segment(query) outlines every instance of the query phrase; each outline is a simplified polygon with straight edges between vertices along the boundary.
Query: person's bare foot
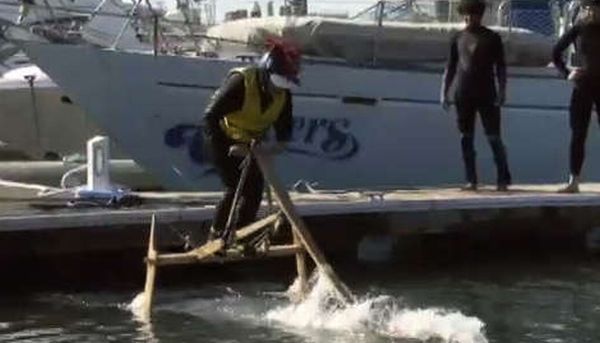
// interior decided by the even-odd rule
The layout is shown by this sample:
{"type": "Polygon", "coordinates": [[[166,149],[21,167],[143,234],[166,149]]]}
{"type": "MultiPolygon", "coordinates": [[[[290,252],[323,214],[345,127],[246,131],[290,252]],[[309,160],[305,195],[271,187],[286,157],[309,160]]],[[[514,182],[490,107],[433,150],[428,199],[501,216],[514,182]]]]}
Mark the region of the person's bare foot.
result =
{"type": "Polygon", "coordinates": [[[498,183],[496,189],[499,192],[507,192],[508,190],[508,186],[510,185],[503,183],[498,183]]]}
{"type": "Polygon", "coordinates": [[[572,194],[579,193],[579,184],[577,183],[569,183],[564,187],[558,190],[558,193],[568,194],[572,194]]]}
{"type": "Polygon", "coordinates": [[[558,193],[571,194],[575,193],[579,193],[579,177],[577,176],[571,175],[569,179],[568,184],[564,187],[558,190],[558,193]]]}
{"type": "Polygon", "coordinates": [[[477,191],[478,189],[478,187],[476,183],[468,182],[470,183],[468,183],[460,188],[461,191],[477,191]]]}

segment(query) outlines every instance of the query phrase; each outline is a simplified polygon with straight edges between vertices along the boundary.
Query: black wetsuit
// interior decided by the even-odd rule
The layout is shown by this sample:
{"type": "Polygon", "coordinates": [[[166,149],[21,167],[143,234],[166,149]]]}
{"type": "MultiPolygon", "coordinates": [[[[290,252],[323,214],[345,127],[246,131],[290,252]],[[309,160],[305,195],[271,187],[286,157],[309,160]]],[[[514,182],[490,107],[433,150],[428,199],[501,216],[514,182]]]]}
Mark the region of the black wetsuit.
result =
{"type": "Polygon", "coordinates": [[[501,139],[500,110],[496,103],[497,95],[495,81],[496,73],[505,79],[506,70],[502,40],[498,34],[483,26],[462,30],[452,38],[449,57],[446,69],[446,77],[451,81],[456,77],[455,93],[458,127],[462,135],[461,143],[467,181],[476,184],[478,180],[476,170],[476,153],[474,147],[474,137],[476,113],[479,112],[485,132],[493,152],[497,168],[497,183],[507,185],[511,183],[511,176],[509,171],[505,149],[501,139]]]}
{"type": "Polygon", "coordinates": [[[575,44],[583,73],[581,77],[575,81],[570,102],[570,124],[572,132],[570,151],[570,170],[572,175],[579,176],[582,168],[585,155],[585,143],[593,105],[595,104],[597,113],[600,120],[600,24],[577,24],[562,36],[556,44],[553,51],[553,63],[566,79],[570,72],[567,68],[562,56],[565,49],[571,44],[575,44]]]}
{"type": "MultiPolygon", "coordinates": [[[[233,73],[213,96],[205,112],[204,122],[205,130],[205,138],[211,150],[212,160],[225,188],[224,197],[217,207],[213,222],[213,228],[218,234],[224,231],[241,173],[240,165],[244,158],[228,156],[229,148],[237,143],[225,135],[219,124],[220,120],[228,114],[239,110],[243,107],[245,92],[244,77],[238,73],[233,73]]],[[[262,174],[255,161],[252,159],[242,193],[237,220],[233,225],[234,228],[239,228],[249,224],[254,221],[262,199],[264,182],[262,174]]],[[[288,92],[283,110],[274,126],[277,141],[282,142],[288,141],[291,137],[292,129],[292,103],[290,93],[288,92]]],[[[268,92],[261,92],[260,105],[264,108],[270,105],[273,99],[268,92]]]]}

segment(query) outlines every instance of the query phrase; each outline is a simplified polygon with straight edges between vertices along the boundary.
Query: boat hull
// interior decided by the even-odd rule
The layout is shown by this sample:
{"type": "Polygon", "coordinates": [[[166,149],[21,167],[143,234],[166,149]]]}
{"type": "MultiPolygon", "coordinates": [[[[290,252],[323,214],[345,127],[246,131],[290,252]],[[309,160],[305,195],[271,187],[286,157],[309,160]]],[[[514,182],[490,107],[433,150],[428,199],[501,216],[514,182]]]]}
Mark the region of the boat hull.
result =
{"type": "MultiPolygon", "coordinates": [[[[56,159],[75,154],[85,154],[86,142],[89,138],[102,133],[93,122],[77,104],[61,89],[36,67],[30,66],[11,70],[0,79],[0,139],[4,144],[2,150],[18,151],[22,153],[24,157],[37,160],[44,159],[56,159]],[[27,78],[33,80],[28,83],[27,78]]],[[[111,149],[112,157],[123,156],[117,149],[111,149]]]]}
{"type": "MultiPolygon", "coordinates": [[[[321,188],[390,187],[434,186],[460,183],[463,177],[459,135],[456,129],[455,114],[442,112],[437,100],[441,75],[433,70],[380,70],[310,62],[303,67],[303,85],[294,93],[294,133],[287,152],[277,159],[278,169],[286,183],[290,184],[300,179],[317,182],[321,188]]],[[[204,153],[201,131],[203,111],[208,99],[221,82],[230,68],[241,65],[236,61],[168,56],[96,49],[83,46],[24,43],[27,54],[80,104],[125,152],[172,189],[207,190],[219,188],[218,179],[204,153]]],[[[552,70],[515,70],[509,81],[509,100],[503,111],[503,134],[515,182],[544,183],[561,181],[567,174],[569,135],[567,106],[570,92],[569,83],[552,76],[552,70]]],[[[495,183],[495,166],[482,130],[478,127],[477,142],[479,171],[484,182],[495,183]]],[[[591,131],[588,144],[590,153],[585,166],[585,179],[600,180],[600,160],[592,153],[600,144],[599,136],[591,131]]]]}

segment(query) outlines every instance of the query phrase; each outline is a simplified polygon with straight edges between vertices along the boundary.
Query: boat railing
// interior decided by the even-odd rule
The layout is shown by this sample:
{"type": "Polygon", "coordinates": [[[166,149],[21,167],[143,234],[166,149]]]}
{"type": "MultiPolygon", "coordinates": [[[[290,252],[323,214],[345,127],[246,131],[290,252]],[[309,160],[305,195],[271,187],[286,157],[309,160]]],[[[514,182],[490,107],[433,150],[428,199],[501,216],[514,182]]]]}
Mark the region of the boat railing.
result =
{"type": "Polygon", "coordinates": [[[86,25],[96,19],[105,18],[111,18],[116,19],[118,30],[114,33],[115,27],[110,27],[113,31],[112,40],[102,46],[114,49],[129,49],[122,42],[125,32],[130,29],[135,30],[135,36],[141,40],[147,42],[149,47],[155,46],[157,53],[170,53],[177,54],[186,53],[192,49],[198,56],[203,52],[199,42],[203,39],[219,39],[208,37],[203,34],[208,26],[214,24],[214,13],[200,20],[194,11],[199,11],[197,7],[202,6],[207,9],[206,3],[214,0],[178,0],[177,8],[183,19],[167,17],[168,13],[159,6],[153,6],[152,0],[135,0],[130,4],[126,4],[118,0],[101,0],[96,6],[89,9],[71,7],[61,0],[55,3],[47,0],[37,3],[20,2],[13,0],[0,0],[0,7],[18,9],[21,14],[46,12],[48,15],[38,17],[33,21],[26,23],[15,22],[10,25],[23,27],[32,32],[44,35],[43,32],[50,34],[49,40],[55,42],[68,41],[66,34],[73,26],[72,21],[77,20],[85,22],[79,33],[81,34],[86,25]],[[69,13],[58,18],[56,13],[69,13]],[[109,10],[104,9],[108,4],[113,5],[109,10]],[[179,43],[185,47],[178,46],[179,43]]]}
{"type": "MultiPolygon", "coordinates": [[[[105,46],[114,49],[129,49],[122,41],[126,31],[133,27],[136,36],[147,44],[148,50],[152,50],[155,55],[164,54],[189,54],[212,57],[216,55],[214,50],[206,50],[228,43],[247,51],[258,51],[261,47],[250,42],[211,36],[205,33],[207,25],[196,25],[192,17],[193,4],[202,3],[209,0],[176,0],[181,19],[167,17],[164,10],[157,6],[153,6],[153,0],[136,0],[130,5],[121,4],[117,9],[105,10],[104,6],[121,0],[101,0],[95,8],[87,11],[77,8],[53,5],[52,0],[46,0],[42,3],[29,6],[45,9],[50,13],[69,12],[90,22],[99,17],[112,17],[120,19],[117,32],[105,46]],[[202,42],[216,42],[211,46],[202,42]]],[[[558,0],[537,1],[525,0],[489,0],[489,8],[484,17],[485,24],[507,27],[509,33],[505,38],[510,45],[512,28],[524,28],[548,36],[557,36],[572,24],[576,19],[579,6],[578,1],[558,0]]],[[[380,51],[386,37],[384,28],[392,22],[402,21],[439,24],[458,23],[462,20],[456,10],[459,0],[401,0],[397,1],[379,1],[350,19],[368,21],[373,20],[379,29],[375,30],[372,39],[372,53],[371,66],[377,66],[380,62],[380,51]]],[[[59,19],[53,14],[45,22],[35,24],[44,27],[58,23],[59,19]]],[[[0,5],[15,4],[15,0],[0,0],[0,5]]],[[[232,56],[243,54],[241,51],[235,51],[232,56]]],[[[58,32],[67,31],[64,26],[58,32]]]]}
{"type": "MultiPolygon", "coordinates": [[[[386,26],[391,26],[398,22],[425,25],[431,25],[431,29],[448,32],[458,29],[464,19],[457,13],[460,0],[401,0],[391,1],[380,1],[353,16],[351,20],[373,23],[377,28],[372,36],[372,52],[371,64],[374,66],[381,62],[381,49],[385,49],[386,41],[386,32],[394,32],[386,30],[386,26]]],[[[525,29],[532,33],[545,36],[544,40],[553,39],[564,31],[566,9],[569,4],[568,0],[487,0],[488,7],[484,15],[484,25],[502,27],[504,32],[503,37],[506,46],[510,45],[518,39],[515,35],[516,29],[522,35],[525,29]]]]}
{"type": "MultiPolygon", "coordinates": [[[[566,16],[568,7],[578,6],[578,0],[543,0],[539,1],[525,0],[489,0],[488,8],[484,16],[484,24],[492,26],[501,26],[509,28],[516,27],[527,29],[545,35],[555,35],[560,33],[561,26],[565,21],[564,16],[566,16]]],[[[350,18],[356,20],[370,20],[384,25],[388,22],[449,23],[460,23],[462,20],[457,11],[460,0],[397,0],[395,1],[380,1],[362,11],[350,18]]]]}

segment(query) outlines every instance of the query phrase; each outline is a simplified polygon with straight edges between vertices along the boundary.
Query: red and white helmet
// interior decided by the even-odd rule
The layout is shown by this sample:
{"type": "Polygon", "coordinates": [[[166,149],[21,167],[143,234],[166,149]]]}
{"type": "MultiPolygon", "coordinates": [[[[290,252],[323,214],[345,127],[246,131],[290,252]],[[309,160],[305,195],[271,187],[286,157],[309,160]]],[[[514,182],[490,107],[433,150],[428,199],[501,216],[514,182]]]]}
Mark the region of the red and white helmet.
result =
{"type": "Polygon", "coordinates": [[[299,86],[300,82],[299,75],[301,54],[299,48],[290,42],[277,38],[268,38],[266,44],[268,51],[261,59],[260,65],[269,75],[270,80],[276,87],[290,89],[299,86]]]}

